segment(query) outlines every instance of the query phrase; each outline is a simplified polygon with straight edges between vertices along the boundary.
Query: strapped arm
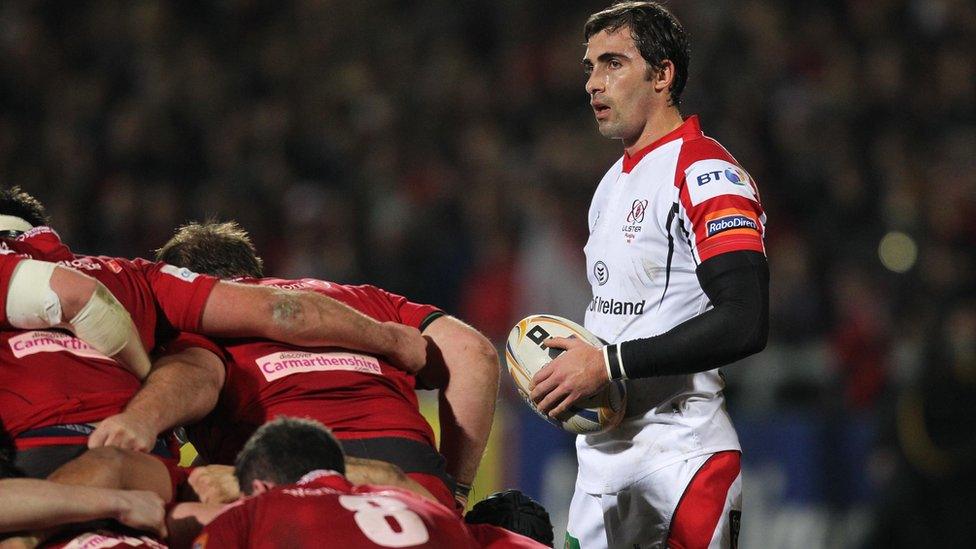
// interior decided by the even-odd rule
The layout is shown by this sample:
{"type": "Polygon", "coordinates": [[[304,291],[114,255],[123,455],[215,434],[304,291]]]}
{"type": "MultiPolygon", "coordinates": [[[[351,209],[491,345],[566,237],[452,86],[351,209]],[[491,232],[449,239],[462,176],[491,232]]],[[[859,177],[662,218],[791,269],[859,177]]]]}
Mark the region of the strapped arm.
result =
{"type": "Polygon", "coordinates": [[[9,283],[6,311],[9,324],[15,328],[28,329],[65,328],[103,354],[117,359],[141,379],[145,379],[151,364],[129,314],[110,291],[98,281],[77,271],[48,262],[26,259],[15,267],[9,283]]]}

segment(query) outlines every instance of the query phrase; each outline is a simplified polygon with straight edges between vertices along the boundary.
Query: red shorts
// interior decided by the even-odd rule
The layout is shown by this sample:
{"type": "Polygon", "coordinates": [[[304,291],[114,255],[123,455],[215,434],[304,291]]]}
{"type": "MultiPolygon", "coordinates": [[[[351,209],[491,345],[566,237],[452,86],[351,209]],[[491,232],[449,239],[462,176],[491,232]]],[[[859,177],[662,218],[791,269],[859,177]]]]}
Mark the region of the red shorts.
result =
{"type": "Polygon", "coordinates": [[[459,509],[453,494],[441,478],[431,474],[412,472],[405,475],[420,484],[430,492],[436,498],[438,502],[455,511],[460,517],[463,513],[463,509],[459,509]]]}

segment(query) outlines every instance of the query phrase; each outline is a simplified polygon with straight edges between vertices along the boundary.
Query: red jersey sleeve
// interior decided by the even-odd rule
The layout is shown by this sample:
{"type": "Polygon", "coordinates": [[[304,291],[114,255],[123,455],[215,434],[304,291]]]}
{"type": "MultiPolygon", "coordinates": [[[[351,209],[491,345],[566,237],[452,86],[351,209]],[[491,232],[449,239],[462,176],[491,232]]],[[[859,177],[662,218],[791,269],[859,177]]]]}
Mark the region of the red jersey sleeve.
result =
{"type": "Polygon", "coordinates": [[[25,258],[14,254],[4,248],[0,257],[0,327],[8,328],[6,313],[6,303],[10,280],[16,266],[25,258]]]}
{"type": "Polygon", "coordinates": [[[145,263],[147,280],[163,313],[171,324],[179,330],[194,332],[199,332],[203,311],[210,294],[219,279],[164,263],[145,263]]]}
{"type": "Polygon", "coordinates": [[[721,146],[706,137],[685,145],[679,158],[675,184],[678,188],[680,218],[689,245],[698,263],[718,255],[734,251],[747,250],[765,253],[763,239],[766,218],[760,200],[758,189],[754,181],[721,146]]]}
{"type": "Polygon", "coordinates": [[[173,354],[191,348],[201,348],[209,351],[218,356],[225,365],[224,352],[222,348],[208,338],[197,334],[186,332],[180,332],[175,338],[159,347],[159,354],[173,354]]]}
{"type": "Polygon", "coordinates": [[[397,321],[403,324],[417,328],[424,328],[429,321],[438,316],[443,316],[444,312],[435,306],[415,303],[402,296],[387,291],[373,286],[363,286],[365,290],[373,294],[380,300],[389,303],[393,310],[397,321]]]}

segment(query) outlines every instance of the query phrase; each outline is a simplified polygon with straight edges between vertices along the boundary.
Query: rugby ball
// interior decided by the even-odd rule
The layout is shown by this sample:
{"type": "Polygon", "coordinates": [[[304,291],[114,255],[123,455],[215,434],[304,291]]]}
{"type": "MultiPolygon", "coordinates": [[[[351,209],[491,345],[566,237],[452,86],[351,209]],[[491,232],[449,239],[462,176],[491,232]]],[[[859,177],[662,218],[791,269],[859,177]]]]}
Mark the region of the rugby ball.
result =
{"type": "Polygon", "coordinates": [[[581,326],[570,320],[553,315],[535,314],[527,317],[516,324],[511,331],[507,340],[505,353],[508,370],[520,394],[529,407],[545,420],[572,433],[581,434],[593,434],[605,431],[619,424],[623,417],[626,405],[626,391],[624,383],[615,379],[605,390],[579,401],[559,417],[551,418],[540,412],[530,398],[529,386],[534,375],[565,350],[559,349],[550,349],[543,346],[543,342],[550,337],[579,338],[595,346],[604,346],[604,342],[581,326]]]}

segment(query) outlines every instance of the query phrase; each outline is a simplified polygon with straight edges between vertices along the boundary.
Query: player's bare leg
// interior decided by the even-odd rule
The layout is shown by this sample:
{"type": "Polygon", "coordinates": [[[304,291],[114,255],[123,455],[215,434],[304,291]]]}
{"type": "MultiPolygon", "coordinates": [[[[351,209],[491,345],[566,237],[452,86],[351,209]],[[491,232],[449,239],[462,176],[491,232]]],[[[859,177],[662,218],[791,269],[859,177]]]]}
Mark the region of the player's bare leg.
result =
{"type": "Polygon", "coordinates": [[[132,490],[145,490],[154,492],[167,502],[172,501],[174,494],[173,484],[167,467],[157,458],[148,454],[112,447],[102,447],[89,450],[77,458],[60,467],[49,476],[49,480],[65,484],[132,490]]]}

